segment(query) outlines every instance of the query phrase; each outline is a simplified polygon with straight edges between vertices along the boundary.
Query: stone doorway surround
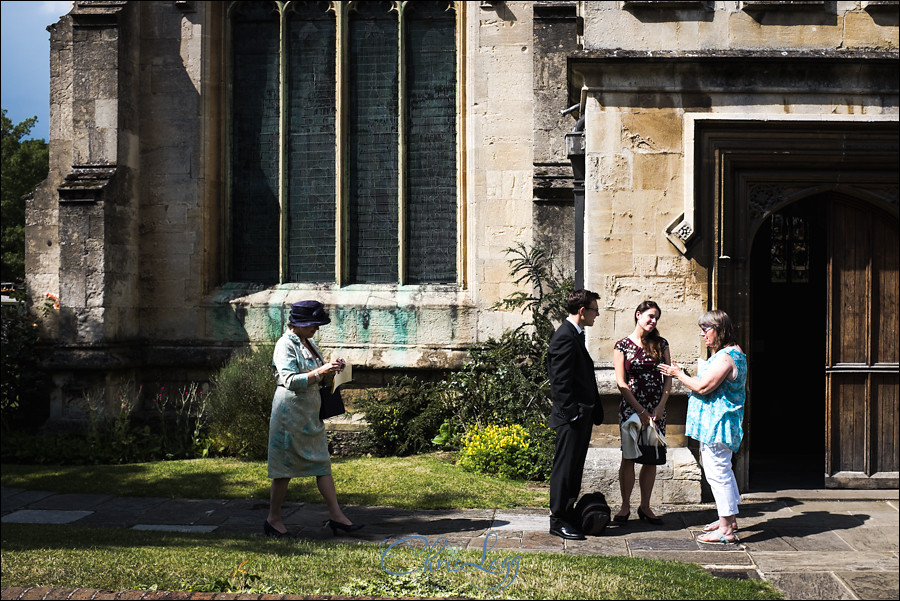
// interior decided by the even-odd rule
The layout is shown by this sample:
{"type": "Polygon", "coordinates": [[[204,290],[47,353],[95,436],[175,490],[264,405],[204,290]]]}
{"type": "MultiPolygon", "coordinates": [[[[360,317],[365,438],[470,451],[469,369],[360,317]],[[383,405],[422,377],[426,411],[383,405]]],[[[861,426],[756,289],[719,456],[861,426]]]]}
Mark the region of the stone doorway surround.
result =
{"type": "MultiPolygon", "coordinates": [[[[618,321],[634,306],[628,294],[668,299],[667,336],[680,363],[694,360],[696,316],[710,308],[722,308],[734,317],[742,341],[749,330],[749,256],[754,233],[767,214],[798,199],[831,191],[871,202],[896,215],[898,206],[898,82],[896,54],[874,52],[806,51],[637,52],[617,50],[591,50],[568,57],[570,96],[580,104],[586,119],[586,287],[607,292],[607,314],[601,321],[614,340],[626,327],[618,321]],[[662,174],[654,182],[647,178],[653,168],[662,174]],[[674,290],[672,276],[683,282],[683,290],[674,290]],[[642,233],[657,224],[657,238],[642,233]],[[671,242],[668,253],[656,240],[671,242]]],[[[734,460],[740,486],[746,490],[753,425],[745,429],[745,444],[734,460]]],[[[609,341],[601,334],[592,345],[604,350],[609,341]]],[[[600,382],[611,366],[600,364],[600,382]]]]}
{"type": "MultiPolygon", "coordinates": [[[[705,120],[695,123],[694,138],[696,152],[695,179],[699,189],[684,198],[699,200],[693,207],[686,207],[685,216],[692,209],[702,243],[695,249],[687,249],[687,255],[704,255],[708,263],[709,306],[722,308],[733,315],[739,332],[750,332],[750,252],[754,236],[763,220],[773,212],[797,200],[831,191],[867,201],[896,216],[898,210],[898,125],[896,119],[808,119],[793,120],[705,120]]],[[[736,470],[740,482],[746,486],[749,467],[749,456],[753,451],[753,396],[748,394],[748,417],[745,421],[745,441],[736,459],[736,470]]],[[[845,479],[841,486],[872,486],[873,482],[852,482],[845,479]]],[[[897,485],[895,475],[883,480],[884,485],[897,485]]]]}

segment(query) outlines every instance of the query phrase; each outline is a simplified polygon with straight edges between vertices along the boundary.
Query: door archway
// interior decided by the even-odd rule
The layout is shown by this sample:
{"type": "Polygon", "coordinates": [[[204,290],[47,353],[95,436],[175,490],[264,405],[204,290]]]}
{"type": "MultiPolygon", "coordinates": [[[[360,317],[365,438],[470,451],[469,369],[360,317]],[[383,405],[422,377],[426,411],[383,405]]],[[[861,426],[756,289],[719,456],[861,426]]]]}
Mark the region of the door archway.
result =
{"type": "Polygon", "coordinates": [[[749,483],[752,490],[778,490],[786,488],[821,488],[824,484],[824,463],[826,450],[825,425],[826,404],[822,365],[825,351],[827,244],[827,204],[816,198],[809,198],[789,205],[769,215],[760,226],[754,238],[751,256],[751,301],[749,363],[751,367],[749,387],[754,400],[747,416],[753,425],[753,448],[749,461],[749,483]]]}
{"type": "Polygon", "coordinates": [[[768,215],[755,234],[751,256],[751,388],[754,400],[751,412],[755,439],[749,462],[750,487],[755,490],[804,487],[877,485],[872,480],[889,478],[897,472],[897,350],[898,254],[897,218],[873,205],[838,193],[826,193],[792,203],[768,215]]]}
{"type": "MultiPolygon", "coordinates": [[[[769,437],[781,438],[779,470],[790,474],[796,447],[773,420],[803,428],[824,433],[824,452],[820,442],[807,442],[811,455],[820,454],[818,483],[833,487],[897,488],[898,484],[898,375],[897,270],[898,208],[898,177],[896,166],[900,156],[900,139],[896,122],[778,122],[697,120],[694,134],[697,195],[690,223],[698,225],[696,242],[688,237],[688,251],[709,277],[708,307],[723,309],[734,319],[737,335],[751,359],[744,442],[733,460],[740,490],[749,490],[751,460],[772,452],[769,437]],[[779,416],[766,415],[765,385],[761,385],[754,362],[766,318],[753,289],[760,286],[753,254],[759,231],[777,213],[810,218],[809,233],[824,232],[826,256],[810,263],[810,278],[818,265],[816,300],[782,299],[781,307],[797,302],[814,304],[820,329],[812,353],[820,363],[814,375],[811,362],[804,373],[814,397],[793,392],[814,403],[815,415],[791,414],[791,406],[779,406],[779,416]]],[[[777,334],[764,334],[764,350],[779,342],[777,334]]],[[[775,294],[770,287],[759,294],[775,294]]]]}

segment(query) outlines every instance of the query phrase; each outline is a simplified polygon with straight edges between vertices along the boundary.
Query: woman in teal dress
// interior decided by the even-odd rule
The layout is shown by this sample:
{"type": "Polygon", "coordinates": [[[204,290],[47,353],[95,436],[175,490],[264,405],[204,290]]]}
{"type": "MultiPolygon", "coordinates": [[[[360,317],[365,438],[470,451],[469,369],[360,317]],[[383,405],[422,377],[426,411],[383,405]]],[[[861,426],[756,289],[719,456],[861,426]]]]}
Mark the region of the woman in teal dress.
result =
{"type": "Polygon", "coordinates": [[[273,356],[277,382],[270,421],[268,452],[268,475],[272,480],[270,492],[270,510],[263,527],[266,536],[279,537],[291,536],[283,522],[281,511],[291,478],[315,476],[318,489],[326,503],[330,519],[325,523],[336,535],[338,530],[349,532],[362,528],[363,524],[353,524],[343,513],[338,503],[332,474],[325,427],[319,416],[320,402],[320,384],[331,378],[343,368],[344,363],[339,360],[326,363],[312,338],[320,326],[330,323],[330,319],[322,304],[313,300],[294,302],[291,310],[288,329],[276,344],[273,356]]]}
{"type": "Polygon", "coordinates": [[[736,542],[737,538],[734,532],[737,527],[736,519],[740,497],[732,466],[732,456],[739,448],[743,434],[742,424],[746,394],[745,389],[748,371],[746,355],[736,343],[732,322],[724,311],[715,310],[704,313],[699,322],[705,344],[715,353],[701,367],[697,377],[688,376],[674,361],[671,365],[660,365],[659,369],[663,374],[675,377],[691,390],[686,419],[686,435],[699,441],[704,472],[716,502],[719,520],[704,527],[704,532],[697,538],[698,542],[719,544],[736,542]]]}

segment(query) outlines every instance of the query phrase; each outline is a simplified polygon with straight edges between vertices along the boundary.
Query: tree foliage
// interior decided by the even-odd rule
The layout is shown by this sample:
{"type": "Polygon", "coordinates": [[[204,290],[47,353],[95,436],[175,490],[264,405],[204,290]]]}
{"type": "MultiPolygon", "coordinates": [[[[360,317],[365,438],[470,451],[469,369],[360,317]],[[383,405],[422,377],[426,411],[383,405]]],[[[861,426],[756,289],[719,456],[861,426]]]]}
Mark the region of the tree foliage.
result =
{"type": "Polygon", "coordinates": [[[20,282],[24,280],[25,272],[24,252],[25,248],[25,196],[47,177],[49,170],[49,149],[45,140],[23,139],[29,135],[37,120],[34,116],[16,125],[8,118],[6,109],[2,109],[2,181],[0,187],[2,218],[2,229],[0,229],[0,249],[2,249],[2,272],[0,276],[4,282],[20,282]]]}

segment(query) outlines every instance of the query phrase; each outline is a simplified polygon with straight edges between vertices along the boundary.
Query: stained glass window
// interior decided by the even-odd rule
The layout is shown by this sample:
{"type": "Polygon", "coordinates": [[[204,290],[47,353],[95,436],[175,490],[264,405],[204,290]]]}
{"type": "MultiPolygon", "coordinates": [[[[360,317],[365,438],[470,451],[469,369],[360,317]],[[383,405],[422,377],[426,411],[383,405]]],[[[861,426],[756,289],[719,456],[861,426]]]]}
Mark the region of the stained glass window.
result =
{"type": "Polygon", "coordinates": [[[770,216],[770,275],[772,283],[809,283],[810,260],[809,243],[809,224],[805,218],[777,213],[770,216]]]}
{"type": "Polygon", "coordinates": [[[230,162],[231,274],[234,281],[329,283],[455,283],[457,279],[457,78],[455,2],[235,2],[230,9],[230,162]]]}

